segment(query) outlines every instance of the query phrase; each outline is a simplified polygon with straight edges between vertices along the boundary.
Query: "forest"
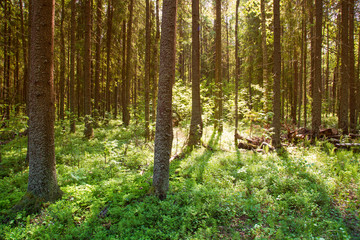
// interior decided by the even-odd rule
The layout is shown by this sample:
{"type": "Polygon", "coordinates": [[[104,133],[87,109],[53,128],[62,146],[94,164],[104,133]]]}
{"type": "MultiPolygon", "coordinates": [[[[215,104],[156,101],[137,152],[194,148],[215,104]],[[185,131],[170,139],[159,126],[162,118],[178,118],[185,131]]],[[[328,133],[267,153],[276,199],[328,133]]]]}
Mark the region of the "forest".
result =
{"type": "Polygon", "coordinates": [[[45,0],[0,0],[0,239],[328,239],[360,239],[360,2],[352,0],[45,0]]]}

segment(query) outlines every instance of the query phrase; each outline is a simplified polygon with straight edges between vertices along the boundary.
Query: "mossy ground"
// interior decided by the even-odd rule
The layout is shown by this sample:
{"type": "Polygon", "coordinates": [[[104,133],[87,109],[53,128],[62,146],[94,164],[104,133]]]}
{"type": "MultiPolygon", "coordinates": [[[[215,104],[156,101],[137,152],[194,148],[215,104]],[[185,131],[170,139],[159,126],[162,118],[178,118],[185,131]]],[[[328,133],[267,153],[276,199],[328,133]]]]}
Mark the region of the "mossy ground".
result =
{"type": "MultiPolygon", "coordinates": [[[[44,205],[39,213],[28,215],[20,211],[7,220],[5,214],[25,195],[28,172],[25,161],[26,151],[26,137],[19,137],[2,147],[2,160],[0,174],[0,238],[5,239],[222,239],[360,239],[360,222],[359,218],[360,204],[360,180],[359,155],[349,151],[335,151],[331,143],[319,142],[313,147],[307,143],[294,146],[290,145],[281,152],[257,153],[250,151],[239,151],[233,147],[233,133],[227,127],[222,135],[213,134],[211,127],[204,130],[203,141],[211,146],[211,150],[203,148],[196,149],[181,159],[176,159],[171,163],[170,176],[170,189],[166,200],[160,201],[152,195],[153,144],[144,142],[142,127],[134,123],[128,128],[121,127],[121,122],[112,120],[106,125],[101,125],[94,130],[94,139],[86,140],[83,136],[83,125],[77,125],[77,134],[68,134],[68,122],[63,123],[66,128],[56,125],[56,151],[58,182],[64,194],[62,199],[54,203],[44,205]]],[[[184,129],[176,128],[174,135],[173,154],[181,152],[187,135],[184,129]]]]}

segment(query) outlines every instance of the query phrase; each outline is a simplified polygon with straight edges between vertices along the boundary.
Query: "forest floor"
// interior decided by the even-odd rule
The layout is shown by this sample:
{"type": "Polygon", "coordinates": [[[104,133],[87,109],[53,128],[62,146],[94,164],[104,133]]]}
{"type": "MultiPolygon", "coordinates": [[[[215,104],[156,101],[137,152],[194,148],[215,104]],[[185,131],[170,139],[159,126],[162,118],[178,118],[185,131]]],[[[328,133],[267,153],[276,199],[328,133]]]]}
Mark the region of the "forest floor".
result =
{"type": "MultiPolygon", "coordinates": [[[[160,201],[152,195],[153,143],[145,143],[141,126],[134,124],[127,128],[122,127],[120,121],[112,121],[95,129],[95,136],[91,141],[83,138],[83,125],[77,125],[77,134],[68,134],[68,122],[64,128],[57,124],[56,129],[56,153],[58,182],[64,194],[62,199],[54,203],[46,204],[40,213],[27,216],[22,212],[12,215],[7,214],[26,192],[28,172],[25,161],[27,140],[23,135],[1,146],[0,181],[0,239],[360,239],[360,155],[346,150],[336,151],[333,145],[324,141],[311,145],[306,141],[296,145],[290,144],[281,151],[259,153],[235,148],[232,128],[226,127],[222,135],[214,134],[211,127],[204,130],[203,141],[209,147],[196,149],[182,158],[176,158],[170,164],[170,187],[167,199],[160,201]]],[[[182,152],[187,133],[186,129],[174,128],[173,155],[182,152]]],[[[21,132],[27,127],[18,120],[13,126],[14,131],[21,132]]],[[[244,127],[240,132],[248,135],[249,129],[244,127]]]]}

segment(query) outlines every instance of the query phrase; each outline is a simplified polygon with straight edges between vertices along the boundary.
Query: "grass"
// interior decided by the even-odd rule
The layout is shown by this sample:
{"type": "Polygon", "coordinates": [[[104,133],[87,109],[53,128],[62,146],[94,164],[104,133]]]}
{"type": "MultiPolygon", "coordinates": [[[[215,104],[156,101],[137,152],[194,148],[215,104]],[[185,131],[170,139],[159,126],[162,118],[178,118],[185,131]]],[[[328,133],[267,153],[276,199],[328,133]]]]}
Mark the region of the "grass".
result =
{"type": "MultiPolygon", "coordinates": [[[[181,159],[175,159],[170,166],[170,189],[166,200],[160,201],[152,195],[153,143],[144,143],[142,128],[133,124],[127,129],[122,127],[120,121],[110,121],[108,124],[95,129],[95,137],[91,141],[82,137],[83,125],[77,125],[77,134],[69,134],[67,128],[56,125],[56,151],[58,182],[64,194],[63,198],[55,203],[45,205],[41,213],[27,216],[21,212],[7,220],[6,213],[26,192],[28,171],[24,160],[26,155],[26,138],[18,137],[2,147],[2,158],[0,174],[0,239],[360,239],[359,203],[360,193],[359,155],[349,151],[341,151],[335,152],[331,144],[319,142],[314,146],[290,146],[280,152],[259,153],[237,150],[233,146],[233,132],[227,127],[222,135],[213,134],[211,128],[205,128],[203,140],[213,149],[198,148],[181,159]]],[[[184,129],[176,128],[174,136],[173,154],[180,152],[188,134],[184,129]]],[[[249,130],[244,128],[243,133],[249,130]]]]}

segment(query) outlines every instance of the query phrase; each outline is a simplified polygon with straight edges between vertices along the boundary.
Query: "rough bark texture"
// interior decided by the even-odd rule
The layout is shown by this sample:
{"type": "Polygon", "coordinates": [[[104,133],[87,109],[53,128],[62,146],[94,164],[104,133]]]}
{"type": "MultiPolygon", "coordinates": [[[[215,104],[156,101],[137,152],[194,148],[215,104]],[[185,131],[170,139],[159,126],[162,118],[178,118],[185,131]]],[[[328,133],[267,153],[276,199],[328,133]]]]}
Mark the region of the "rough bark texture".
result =
{"type": "Polygon", "coordinates": [[[173,135],[172,128],[172,86],[175,76],[175,68],[176,24],[176,20],[177,0],[163,0],[163,12],[161,31],[160,54],[160,60],[159,83],[158,93],[157,116],[156,123],[155,144],[154,163],[153,184],[155,193],[160,199],[164,199],[169,186],[169,162],[171,151],[173,135]]]}
{"type": "Polygon", "coordinates": [[[216,86],[215,95],[215,129],[219,131],[220,132],[222,132],[223,128],[222,117],[223,108],[222,103],[222,68],[222,62],[221,35],[221,0],[216,0],[216,9],[215,30],[216,34],[215,39],[215,82],[216,86]]]}
{"type": "Polygon", "coordinates": [[[273,100],[273,109],[274,113],[273,122],[274,133],[272,138],[272,142],[273,146],[277,148],[281,146],[280,141],[280,132],[281,124],[280,120],[281,116],[281,94],[280,90],[281,66],[281,56],[280,33],[280,0],[274,0],[273,6],[274,16],[274,57],[273,55],[274,63],[274,82],[273,93],[274,91],[273,100]]]}
{"type": "Polygon", "coordinates": [[[71,0],[71,37],[70,63],[70,131],[71,133],[75,133],[76,129],[75,120],[75,43],[75,31],[76,25],[75,16],[76,12],[75,3],[76,0],[71,0]]]}
{"type": "Polygon", "coordinates": [[[91,120],[90,121],[91,115],[91,0],[85,0],[85,9],[84,7],[85,15],[85,31],[84,62],[84,105],[85,121],[84,136],[89,139],[93,137],[93,130],[91,120]]]}
{"type": "Polygon", "coordinates": [[[33,0],[32,4],[31,33],[31,43],[30,56],[31,60],[30,71],[29,94],[29,124],[28,143],[29,167],[28,192],[32,195],[44,201],[53,201],[60,198],[62,193],[57,183],[54,141],[55,100],[54,93],[53,68],[54,38],[54,1],[44,0],[33,0]]]}
{"type": "Polygon", "coordinates": [[[192,3],[192,114],[190,127],[189,140],[188,145],[191,146],[199,145],[202,134],[203,124],[202,125],[201,113],[200,90],[200,41],[199,30],[200,32],[199,23],[199,0],[193,0],[192,3]]]}
{"type": "Polygon", "coordinates": [[[347,134],[349,126],[348,112],[349,104],[348,100],[349,96],[349,61],[348,31],[348,0],[342,0],[341,3],[341,76],[340,95],[339,110],[338,127],[343,130],[343,134],[347,134]]]}
{"type": "Polygon", "coordinates": [[[314,74],[313,91],[312,114],[312,133],[313,137],[318,137],[321,123],[322,96],[322,70],[321,66],[322,34],[322,0],[316,0],[315,4],[316,12],[315,35],[314,66],[314,74]]]}
{"type": "Polygon", "coordinates": [[[149,141],[150,135],[149,123],[150,117],[149,101],[150,87],[150,49],[151,42],[150,21],[150,1],[146,0],[146,38],[145,59],[145,139],[149,141]]]}

